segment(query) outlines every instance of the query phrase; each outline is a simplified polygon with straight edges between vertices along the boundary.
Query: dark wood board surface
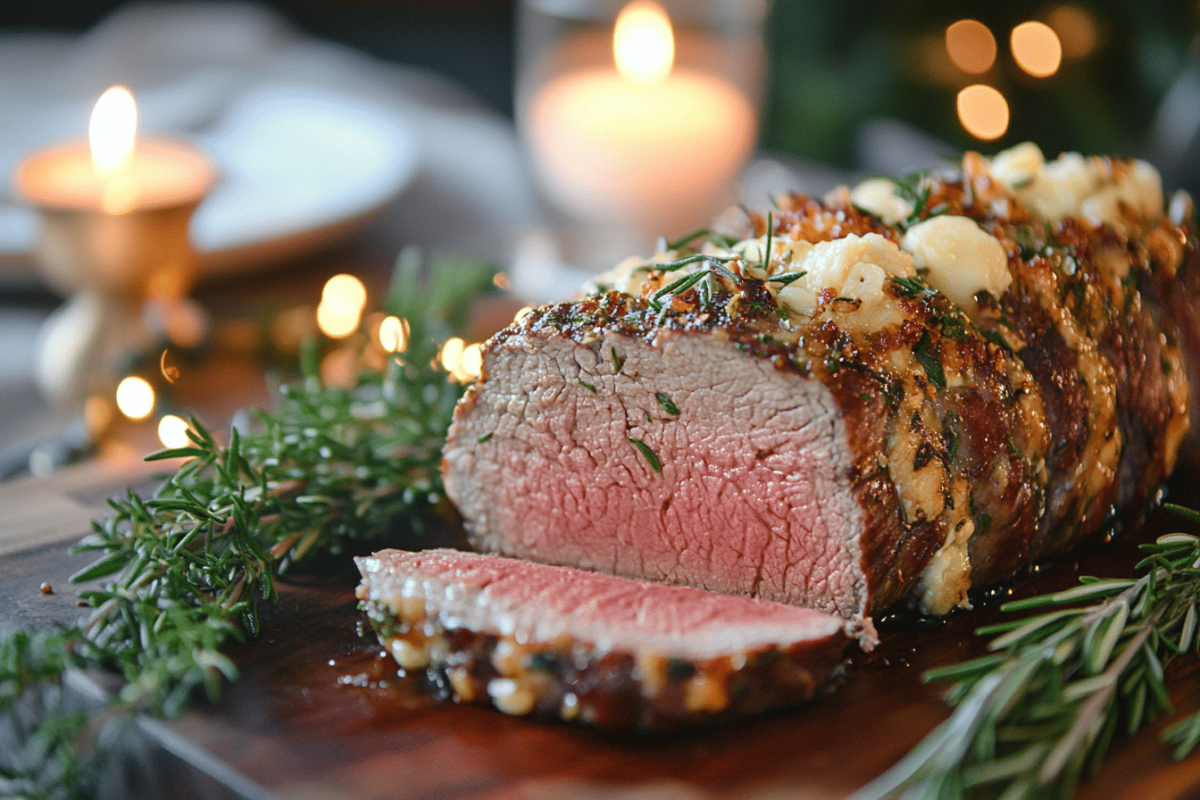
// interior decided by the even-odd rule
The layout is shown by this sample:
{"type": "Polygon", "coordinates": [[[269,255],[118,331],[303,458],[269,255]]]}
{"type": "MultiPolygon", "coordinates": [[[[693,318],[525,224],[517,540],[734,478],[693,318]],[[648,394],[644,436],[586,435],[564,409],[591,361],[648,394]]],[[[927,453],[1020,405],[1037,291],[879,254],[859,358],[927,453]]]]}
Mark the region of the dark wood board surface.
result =
{"type": "MultiPolygon", "coordinates": [[[[140,720],[112,768],[111,795],[144,797],[365,798],[602,798],[684,800],[703,798],[840,798],[891,765],[950,712],[938,698],[939,687],[921,684],[921,671],[976,655],[984,644],[970,631],[1001,616],[994,600],[933,627],[900,620],[882,625],[882,645],[869,655],[853,651],[845,679],[833,694],[805,706],[719,728],[660,737],[609,732],[511,718],[494,711],[432,701],[418,679],[397,679],[392,661],[380,658],[378,644],[359,635],[360,617],[352,592],[358,576],[347,563],[335,563],[283,583],[280,606],[264,609],[262,637],[231,652],[242,673],[215,708],[201,704],[178,721],[140,720]]],[[[0,487],[0,527],[36,495],[47,509],[75,509],[54,524],[40,523],[24,547],[10,547],[0,558],[0,628],[71,621],[79,612],[65,579],[87,561],[65,553],[66,543],[84,533],[77,516],[128,482],[145,478],[134,471],[71,473],[39,484],[0,487]],[[42,581],[54,586],[53,595],[39,592],[42,581]]],[[[1158,738],[1163,720],[1131,740],[1118,740],[1100,777],[1080,790],[1080,798],[1179,798],[1200,796],[1200,754],[1176,764],[1158,738]]],[[[1015,597],[1074,584],[1078,574],[1130,575],[1138,542],[1185,526],[1160,510],[1142,528],[1087,547],[999,594],[1015,597]]],[[[1179,659],[1168,669],[1168,684],[1178,712],[1200,707],[1197,659],[1179,659]]],[[[1182,502],[1194,496],[1195,475],[1180,475],[1173,482],[1171,495],[1182,502]]]]}

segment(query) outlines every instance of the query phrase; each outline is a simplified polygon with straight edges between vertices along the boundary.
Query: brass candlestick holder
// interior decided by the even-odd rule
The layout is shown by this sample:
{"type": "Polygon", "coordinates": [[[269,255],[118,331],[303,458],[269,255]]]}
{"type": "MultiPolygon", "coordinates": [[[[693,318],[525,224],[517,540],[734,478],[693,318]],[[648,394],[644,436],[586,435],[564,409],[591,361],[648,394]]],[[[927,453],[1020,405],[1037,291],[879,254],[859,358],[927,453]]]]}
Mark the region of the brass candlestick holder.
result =
{"type": "Polygon", "coordinates": [[[79,405],[92,394],[110,395],[132,358],[199,312],[187,299],[195,275],[195,254],[187,231],[190,217],[217,180],[217,169],[202,152],[184,142],[139,141],[127,164],[114,175],[101,175],[94,170],[86,141],[39,150],[20,164],[13,179],[17,193],[39,209],[42,224],[35,255],[45,281],[69,300],[51,315],[42,329],[36,363],[36,380],[43,393],[56,404],[79,405]]]}

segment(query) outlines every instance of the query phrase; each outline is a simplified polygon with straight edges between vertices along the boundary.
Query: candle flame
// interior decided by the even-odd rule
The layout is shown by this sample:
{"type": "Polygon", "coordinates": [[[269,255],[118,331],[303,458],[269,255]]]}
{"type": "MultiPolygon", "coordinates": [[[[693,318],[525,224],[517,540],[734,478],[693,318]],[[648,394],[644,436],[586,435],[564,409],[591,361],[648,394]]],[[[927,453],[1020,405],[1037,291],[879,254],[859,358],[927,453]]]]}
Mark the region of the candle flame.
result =
{"type": "Polygon", "coordinates": [[[664,80],[671,71],[675,55],[675,43],[670,20],[662,6],[652,0],[634,0],[623,8],[617,18],[614,29],[613,44],[614,59],[618,73],[625,79],[638,84],[652,84],[664,80]]]}
{"type": "Polygon", "coordinates": [[[111,87],[102,94],[94,106],[89,123],[89,142],[94,166],[101,175],[112,176],[123,168],[132,156],[137,124],[137,107],[129,88],[119,85],[111,87]]]}

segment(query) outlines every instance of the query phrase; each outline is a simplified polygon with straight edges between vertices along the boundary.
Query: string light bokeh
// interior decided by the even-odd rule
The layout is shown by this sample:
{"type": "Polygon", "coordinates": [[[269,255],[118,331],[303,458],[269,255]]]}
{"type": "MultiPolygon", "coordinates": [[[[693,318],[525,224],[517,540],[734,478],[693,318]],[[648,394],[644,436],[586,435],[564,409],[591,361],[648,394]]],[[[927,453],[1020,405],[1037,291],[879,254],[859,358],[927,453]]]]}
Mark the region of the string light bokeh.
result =
{"type": "Polygon", "coordinates": [[[186,447],[191,443],[188,437],[189,424],[179,416],[172,414],[167,414],[160,418],[157,429],[158,438],[164,447],[171,449],[186,447]]]}
{"type": "MultiPolygon", "coordinates": [[[[323,285],[317,306],[294,306],[276,313],[260,339],[242,346],[272,351],[285,371],[294,368],[304,340],[317,336],[320,377],[328,386],[351,386],[363,370],[383,370],[392,362],[404,366],[403,356],[409,348],[412,331],[408,319],[380,312],[366,312],[373,302],[362,279],[344,272],[328,279],[323,285]]],[[[190,424],[179,412],[178,384],[192,371],[190,355],[167,347],[153,362],[144,363],[121,380],[112,394],[91,394],[83,406],[83,421],[92,442],[100,442],[116,431],[118,421],[148,427],[165,449],[188,448],[190,424]]],[[[478,379],[482,372],[482,344],[452,336],[439,351],[436,361],[448,373],[447,380],[465,384],[478,379]]]]}
{"type": "Polygon", "coordinates": [[[482,352],[480,344],[468,344],[462,339],[458,337],[451,337],[444,344],[439,355],[439,359],[443,367],[456,380],[465,384],[481,376],[482,365],[482,352]]]}
{"type": "Polygon", "coordinates": [[[1200,3],[1131,4],[1120,0],[1056,0],[994,4],[963,4],[934,0],[920,4],[824,4],[776,2],[765,32],[770,55],[770,74],[762,128],[762,146],[807,161],[866,172],[894,171],[885,154],[905,152],[911,141],[927,142],[948,153],[967,148],[999,149],[1028,140],[1037,141],[1048,154],[1072,149],[1083,152],[1147,153],[1170,88],[1197,64],[1190,48],[1200,34],[1200,3]],[[999,138],[978,137],[981,126],[960,116],[959,92],[972,85],[986,85],[1001,95],[1008,110],[1008,126],[999,138]],[[886,138],[879,132],[903,129],[911,132],[911,140],[886,138]]]}
{"type": "Polygon", "coordinates": [[[1015,62],[1023,70],[1032,76],[1040,78],[1049,77],[1058,71],[1062,58],[1062,47],[1058,36],[1049,25],[1036,21],[1028,21],[1014,27],[1010,36],[1010,47],[1015,62]]]}
{"type": "Polygon", "coordinates": [[[115,395],[117,407],[126,418],[135,421],[140,421],[149,417],[153,412],[156,401],[156,393],[151,384],[144,378],[137,376],[127,376],[118,383],[115,395]]]}
{"type": "Polygon", "coordinates": [[[951,62],[962,71],[973,75],[983,73],[990,69],[995,61],[997,53],[996,40],[989,28],[979,21],[972,19],[962,19],[948,26],[945,33],[945,47],[951,62]]]}
{"type": "MultiPolygon", "coordinates": [[[[956,110],[960,124],[967,133],[979,140],[990,141],[1001,138],[1008,130],[1011,112],[1007,98],[998,87],[984,83],[974,83],[961,89],[956,96],[956,110]]],[[[1063,49],[1058,34],[1050,25],[1040,21],[1028,20],[1013,27],[1008,37],[1011,58],[1017,67],[1032,78],[1048,78],[1058,72],[1063,56],[1063,49]]],[[[992,70],[997,58],[996,36],[985,24],[973,19],[961,19],[948,26],[945,33],[945,46],[950,62],[967,75],[981,75],[992,70]]],[[[1059,24],[1080,31],[1087,30],[1090,18],[1084,10],[1077,7],[1056,9],[1059,24]]],[[[1086,54],[1090,49],[1081,45],[1074,51],[1086,54]]]]}
{"type": "Polygon", "coordinates": [[[316,317],[318,326],[323,333],[333,339],[342,339],[355,332],[360,324],[367,300],[367,291],[360,279],[348,274],[340,274],[332,277],[325,283],[320,303],[317,308],[316,317]]]}
{"type": "Polygon", "coordinates": [[[1099,31],[1096,19],[1088,10],[1076,5],[1063,5],[1055,8],[1047,14],[1046,21],[1059,37],[1064,58],[1077,60],[1089,57],[1099,44],[1099,31]]]}
{"type": "Polygon", "coordinates": [[[973,136],[981,140],[990,141],[998,138],[1006,132],[1009,122],[1009,110],[1007,102],[1001,93],[993,87],[982,84],[974,84],[961,90],[957,97],[957,111],[961,124],[973,136]]]}
{"type": "Polygon", "coordinates": [[[389,353],[401,353],[406,349],[409,332],[407,322],[393,316],[388,316],[380,322],[376,338],[383,350],[389,353]]]}

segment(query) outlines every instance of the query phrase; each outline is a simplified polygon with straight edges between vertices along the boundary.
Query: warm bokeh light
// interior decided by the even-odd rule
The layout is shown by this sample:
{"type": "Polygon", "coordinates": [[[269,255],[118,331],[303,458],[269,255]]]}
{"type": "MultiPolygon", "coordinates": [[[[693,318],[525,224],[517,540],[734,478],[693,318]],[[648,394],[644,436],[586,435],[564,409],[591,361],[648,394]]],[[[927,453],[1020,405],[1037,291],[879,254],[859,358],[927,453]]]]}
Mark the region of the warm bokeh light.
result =
{"type": "Polygon", "coordinates": [[[478,343],[467,346],[464,350],[460,362],[460,371],[470,379],[475,379],[481,376],[482,368],[482,346],[478,343]]]}
{"type": "Polygon", "coordinates": [[[88,433],[94,438],[98,438],[111,424],[113,420],[113,411],[112,406],[108,399],[101,395],[90,395],[84,402],[83,411],[83,417],[88,433]]]}
{"type": "Polygon", "coordinates": [[[145,379],[135,376],[128,376],[119,383],[115,396],[118,409],[128,418],[135,421],[143,420],[150,416],[154,408],[156,399],[154,389],[145,379]]]}
{"type": "Polygon", "coordinates": [[[89,142],[94,167],[103,175],[113,175],[126,164],[133,151],[137,124],[137,112],[135,100],[128,88],[119,85],[111,87],[102,94],[95,104],[89,120],[89,142]]]}
{"type": "Polygon", "coordinates": [[[1077,59],[1085,58],[1096,49],[1099,39],[1099,30],[1095,17],[1087,10],[1077,5],[1064,5],[1056,8],[1047,16],[1047,22],[1057,35],[1061,43],[1063,55],[1068,58],[1077,59]]]}
{"type": "Polygon", "coordinates": [[[350,346],[334,349],[323,358],[319,369],[322,381],[326,387],[343,388],[348,389],[354,385],[356,376],[361,372],[360,352],[359,348],[350,346]]]}
{"type": "Polygon", "coordinates": [[[452,376],[456,380],[462,383],[466,383],[479,377],[482,369],[482,357],[480,344],[467,345],[461,338],[453,337],[445,342],[439,357],[441,364],[452,376]]]}
{"type": "Polygon", "coordinates": [[[364,284],[357,277],[347,274],[339,274],[328,279],[323,288],[321,302],[331,304],[341,308],[354,308],[360,311],[366,306],[367,294],[364,284]]]}
{"type": "Polygon", "coordinates": [[[180,448],[189,446],[191,442],[188,436],[189,424],[177,415],[167,414],[160,419],[157,430],[159,439],[163,446],[170,449],[180,448]]]}
{"type": "Polygon", "coordinates": [[[358,278],[347,274],[340,274],[332,277],[327,281],[323,289],[321,301],[316,312],[317,325],[323,333],[331,338],[337,339],[344,338],[357,330],[367,301],[367,293],[365,287],[358,278]]]}
{"type": "Polygon", "coordinates": [[[624,78],[635,83],[648,84],[662,81],[670,72],[674,61],[675,51],[674,38],[670,21],[663,7],[652,0],[635,0],[623,8],[618,16],[614,27],[613,50],[617,71],[624,78]]]}
{"type": "Polygon", "coordinates": [[[176,358],[169,348],[163,350],[160,357],[160,372],[168,382],[173,384],[178,378],[180,374],[180,370],[176,365],[176,358]]]}
{"type": "Polygon", "coordinates": [[[971,135],[983,140],[990,140],[998,138],[1004,134],[1007,129],[1009,121],[1009,106],[1003,95],[993,87],[980,84],[976,84],[962,89],[957,95],[957,111],[960,122],[971,135]]]}
{"type": "Polygon", "coordinates": [[[318,307],[316,313],[316,319],[319,329],[327,336],[334,339],[345,338],[356,331],[360,323],[361,315],[357,312],[340,309],[334,305],[322,303],[318,307]]]}
{"type": "Polygon", "coordinates": [[[954,64],[960,69],[970,74],[980,74],[990,69],[996,58],[997,48],[995,38],[985,24],[972,19],[963,19],[954,23],[947,28],[945,35],[946,50],[954,64]]]}
{"type": "Polygon", "coordinates": [[[315,309],[311,306],[305,305],[294,307],[284,311],[273,318],[270,324],[269,333],[271,343],[283,353],[294,353],[298,351],[302,342],[313,330],[315,322],[315,309]]]}
{"type": "Polygon", "coordinates": [[[157,307],[156,314],[171,344],[186,350],[200,346],[209,332],[209,318],[200,306],[186,300],[180,301],[176,299],[186,295],[189,287],[181,272],[175,272],[172,279],[154,280],[147,287],[152,297],[163,298],[151,301],[157,307]]]}
{"type": "Polygon", "coordinates": [[[1062,58],[1062,47],[1058,37],[1054,30],[1043,22],[1029,21],[1020,24],[1012,30],[1010,41],[1013,57],[1019,67],[1034,77],[1048,77],[1058,71],[1062,58]]]}
{"type": "Polygon", "coordinates": [[[456,337],[452,337],[444,343],[439,357],[442,365],[446,371],[453,374],[459,369],[465,347],[465,342],[460,338],[456,337]]]}
{"type": "Polygon", "coordinates": [[[402,320],[394,316],[388,316],[382,320],[379,326],[377,337],[381,347],[387,352],[395,353],[402,352],[406,349],[408,336],[408,324],[406,320],[402,320]]]}

